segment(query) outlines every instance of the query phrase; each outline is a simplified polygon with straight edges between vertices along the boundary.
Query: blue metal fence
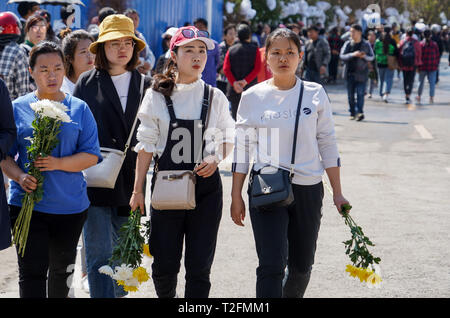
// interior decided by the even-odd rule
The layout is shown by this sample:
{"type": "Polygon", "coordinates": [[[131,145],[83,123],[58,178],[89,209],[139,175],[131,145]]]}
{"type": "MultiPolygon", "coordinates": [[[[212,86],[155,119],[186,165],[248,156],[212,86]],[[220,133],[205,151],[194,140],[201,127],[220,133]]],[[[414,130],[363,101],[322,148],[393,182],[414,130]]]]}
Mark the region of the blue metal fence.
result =
{"type": "MultiPolygon", "coordinates": [[[[187,22],[191,23],[197,18],[208,18],[208,10],[207,0],[128,0],[129,7],[136,9],[140,14],[140,27],[138,28],[145,36],[155,56],[159,56],[162,52],[162,43],[161,34],[169,27],[173,26],[178,27],[182,26],[187,22]]],[[[223,15],[222,4],[224,0],[212,0],[212,21],[208,21],[211,25],[211,37],[220,43],[222,33],[223,15]]]]}
{"type": "MultiPolygon", "coordinates": [[[[219,42],[221,41],[223,20],[223,0],[185,0],[127,0],[128,6],[137,10],[140,15],[140,25],[138,29],[143,33],[156,57],[162,53],[162,42],[161,35],[168,27],[173,26],[180,27],[186,22],[192,23],[195,19],[200,17],[208,20],[208,3],[211,3],[212,12],[211,21],[209,21],[212,38],[219,42]]],[[[86,7],[80,6],[80,16],[79,27],[86,28],[92,15],[93,0],[82,0],[86,7]]],[[[50,12],[53,21],[60,19],[60,6],[46,5],[40,7],[50,12]]],[[[17,4],[7,4],[7,0],[0,0],[0,11],[11,11],[17,14],[17,4]]]]}

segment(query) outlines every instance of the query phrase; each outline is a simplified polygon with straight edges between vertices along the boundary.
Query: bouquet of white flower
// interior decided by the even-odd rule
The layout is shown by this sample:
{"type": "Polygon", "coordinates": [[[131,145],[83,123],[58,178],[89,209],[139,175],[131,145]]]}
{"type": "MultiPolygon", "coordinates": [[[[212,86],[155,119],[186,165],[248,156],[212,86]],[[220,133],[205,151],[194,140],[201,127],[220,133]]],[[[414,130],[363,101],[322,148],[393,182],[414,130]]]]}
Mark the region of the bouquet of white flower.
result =
{"type": "Polygon", "coordinates": [[[51,154],[52,150],[56,147],[59,141],[57,137],[60,131],[61,124],[71,122],[70,116],[66,113],[68,110],[64,104],[54,101],[48,100],[41,100],[29,105],[35,111],[35,118],[32,123],[33,133],[32,137],[26,138],[31,144],[27,148],[28,163],[24,167],[28,169],[28,174],[32,175],[38,182],[37,189],[30,193],[26,193],[22,201],[22,207],[13,229],[13,243],[17,245],[19,254],[24,255],[32,213],[35,203],[41,201],[43,196],[43,186],[44,178],[39,169],[34,166],[34,161],[39,157],[45,157],[51,154]]]}
{"type": "MultiPolygon", "coordinates": [[[[145,268],[141,266],[142,262],[142,256],[145,255],[151,257],[148,244],[145,244],[145,240],[141,223],[141,213],[138,208],[136,211],[131,211],[127,222],[123,224],[119,231],[120,235],[117,245],[114,247],[112,256],[110,259],[110,265],[105,265],[99,268],[99,272],[113,278],[119,286],[123,286],[124,290],[128,292],[134,292],[138,291],[140,284],[147,281],[150,277],[145,268]],[[110,267],[116,263],[122,264],[120,266],[110,267]]],[[[149,225],[148,223],[144,226],[146,232],[145,236],[148,237],[149,225]]]]}

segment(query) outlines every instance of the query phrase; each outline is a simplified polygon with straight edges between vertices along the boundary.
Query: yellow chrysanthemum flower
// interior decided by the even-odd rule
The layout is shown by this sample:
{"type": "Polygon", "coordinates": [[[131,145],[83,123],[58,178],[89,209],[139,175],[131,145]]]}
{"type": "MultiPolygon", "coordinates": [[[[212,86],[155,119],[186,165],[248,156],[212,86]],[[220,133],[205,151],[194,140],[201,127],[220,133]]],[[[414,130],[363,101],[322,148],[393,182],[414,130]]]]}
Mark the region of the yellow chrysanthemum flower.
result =
{"type": "Polygon", "coordinates": [[[136,286],[130,286],[124,285],[124,291],[129,292],[134,292],[138,291],[138,287],[136,286]]]}
{"type": "Polygon", "coordinates": [[[116,282],[118,286],[124,286],[125,284],[126,283],[122,280],[117,280],[116,282]]]}
{"type": "Polygon", "coordinates": [[[358,276],[361,282],[367,281],[367,279],[373,272],[365,268],[358,268],[358,276]]]}
{"type": "Polygon", "coordinates": [[[369,288],[374,287],[378,288],[382,280],[380,276],[379,275],[375,273],[371,273],[371,274],[367,279],[367,284],[369,288]]]}
{"type": "Polygon", "coordinates": [[[133,270],[133,277],[135,277],[138,281],[139,283],[146,282],[149,278],[149,276],[145,268],[141,267],[139,267],[133,270]]]}
{"type": "Polygon", "coordinates": [[[356,266],[351,265],[347,265],[346,268],[346,272],[348,272],[350,276],[354,278],[358,276],[358,268],[354,267],[356,266]]]}
{"type": "Polygon", "coordinates": [[[149,249],[149,245],[147,244],[143,244],[143,254],[149,257],[153,257],[152,256],[150,253],[149,249]]]}

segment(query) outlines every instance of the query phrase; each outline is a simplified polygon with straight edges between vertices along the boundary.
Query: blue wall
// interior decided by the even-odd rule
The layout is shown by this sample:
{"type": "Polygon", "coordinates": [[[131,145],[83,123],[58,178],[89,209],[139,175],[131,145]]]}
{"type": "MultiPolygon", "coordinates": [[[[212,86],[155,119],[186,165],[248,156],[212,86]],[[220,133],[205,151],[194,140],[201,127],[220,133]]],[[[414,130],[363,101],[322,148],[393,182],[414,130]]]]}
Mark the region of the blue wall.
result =
{"type": "MultiPolygon", "coordinates": [[[[183,26],[185,22],[192,22],[197,18],[201,17],[207,19],[207,0],[128,0],[129,7],[136,9],[140,14],[140,27],[138,28],[145,36],[152,50],[157,58],[162,53],[161,38],[161,34],[165,31],[167,27],[173,26],[178,27],[183,26]]],[[[208,21],[211,26],[211,37],[220,43],[222,38],[223,16],[223,0],[212,0],[212,21],[208,21]]]]}
{"type": "MultiPolygon", "coordinates": [[[[201,17],[207,19],[207,0],[128,0],[128,6],[137,10],[140,14],[140,25],[138,29],[144,34],[152,50],[157,58],[162,53],[161,38],[161,34],[165,31],[167,27],[173,26],[180,27],[186,22],[192,22],[197,18],[201,17]]],[[[208,21],[211,26],[211,37],[220,43],[222,38],[223,18],[223,0],[212,0],[212,21],[208,21]]],[[[86,7],[80,6],[81,14],[80,27],[86,28],[92,15],[93,0],[82,0],[86,7]]],[[[40,6],[51,13],[52,21],[60,19],[60,6],[44,5],[40,6]]],[[[0,11],[11,11],[17,14],[17,4],[6,4],[7,0],[0,0],[0,11]]]]}

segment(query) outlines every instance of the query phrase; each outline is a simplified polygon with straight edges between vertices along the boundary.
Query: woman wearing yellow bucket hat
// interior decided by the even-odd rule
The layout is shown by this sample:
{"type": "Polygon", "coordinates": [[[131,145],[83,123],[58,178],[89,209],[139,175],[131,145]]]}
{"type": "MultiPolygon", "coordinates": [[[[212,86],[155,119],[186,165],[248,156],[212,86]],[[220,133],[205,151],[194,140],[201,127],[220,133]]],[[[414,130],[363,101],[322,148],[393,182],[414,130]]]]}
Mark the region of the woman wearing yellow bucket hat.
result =
{"type": "Polygon", "coordinates": [[[87,102],[93,113],[98,126],[100,146],[124,151],[129,134],[133,134],[130,146],[115,185],[114,189],[88,187],[88,193],[91,204],[83,232],[86,252],[86,262],[90,292],[90,296],[94,298],[111,298],[125,296],[125,292],[113,282],[111,278],[98,272],[98,268],[108,263],[121,225],[126,221],[129,214],[129,208],[128,203],[133,191],[134,171],[137,154],[131,150],[136,143],[135,135],[137,131],[131,131],[139,106],[141,98],[140,85],[143,79],[145,88],[150,87],[150,78],[143,78],[136,68],[139,61],[139,52],[145,48],[145,42],[136,37],[132,20],[124,15],[116,14],[105,18],[99,27],[100,30],[98,40],[90,45],[89,50],[96,55],[94,69],[82,74],[78,80],[73,94],[87,102]]]}

